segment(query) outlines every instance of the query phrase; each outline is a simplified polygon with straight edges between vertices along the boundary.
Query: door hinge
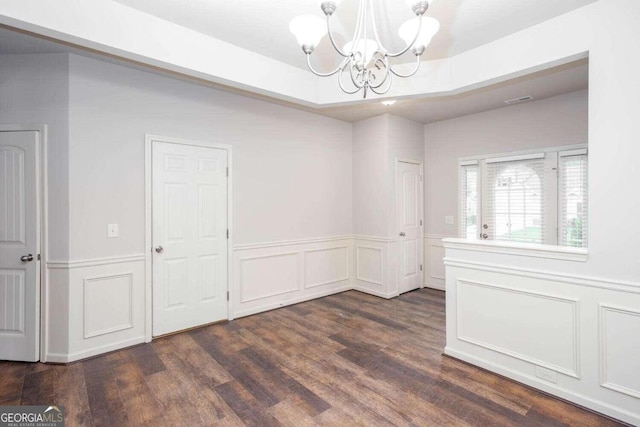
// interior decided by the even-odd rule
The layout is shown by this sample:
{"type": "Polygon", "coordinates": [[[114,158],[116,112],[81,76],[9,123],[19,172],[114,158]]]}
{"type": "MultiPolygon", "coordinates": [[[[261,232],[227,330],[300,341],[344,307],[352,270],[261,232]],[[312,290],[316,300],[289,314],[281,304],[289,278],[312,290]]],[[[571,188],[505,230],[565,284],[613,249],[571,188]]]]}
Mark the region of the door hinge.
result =
{"type": "Polygon", "coordinates": [[[228,290],[227,292],[227,300],[228,302],[230,298],[230,294],[228,290]]]}
{"type": "Polygon", "coordinates": [[[420,267],[420,271],[424,270],[423,269],[423,265],[421,263],[420,267]]]}
{"type": "Polygon", "coordinates": [[[41,259],[41,255],[39,254],[37,254],[37,261],[40,261],[41,259]]]}
{"type": "Polygon", "coordinates": [[[420,226],[424,225],[423,224],[423,220],[420,220],[420,226]]]}
{"type": "Polygon", "coordinates": [[[229,177],[229,169],[230,168],[226,167],[226,176],[229,177]]]}
{"type": "Polygon", "coordinates": [[[228,240],[229,238],[229,229],[226,230],[226,236],[228,240]]]}

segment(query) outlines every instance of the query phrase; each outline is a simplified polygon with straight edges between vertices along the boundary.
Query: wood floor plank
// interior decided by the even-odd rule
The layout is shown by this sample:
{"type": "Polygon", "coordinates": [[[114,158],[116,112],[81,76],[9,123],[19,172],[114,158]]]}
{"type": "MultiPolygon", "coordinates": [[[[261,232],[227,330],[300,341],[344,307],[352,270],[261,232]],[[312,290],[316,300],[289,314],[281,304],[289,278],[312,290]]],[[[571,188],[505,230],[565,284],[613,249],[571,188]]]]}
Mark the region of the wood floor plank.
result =
{"type": "Polygon", "coordinates": [[[387,300],[355,291],[351,291],[158,339],[152,342],[66,366],[9,362],[0,362],[0,404],[54,404],[65,406],[68,426],[77,426],[302,426],[557,426],[614,427],[622,424],[474,366],[443,355],[446,340],[445,297],[442,291],[421,289],[387,300]]]}
{"type": "Polygon", "coordinates": [[[192,406],[199,417],[206,425],[216,425],[224,421],[230,424],[242,424],[240,420],[219,395],[215,391],[215,384],[212,384],[206,377],[199,374],[191,369],[181,356],[179,351],[172,353],[164,353],[161,357],[164,364],[173,375],[176,381],[176,385],[184,395],[188,397],[192,406]]]}
{"type": "Polygon", "coordinates": [[[274,417],[266,412],[266,408],[259,403],[255,398],[236,381],[232,381],[220,385],[216,387],[216,391],[247,426],[256,426],[273,427],[282,425],[274,417]]]}
{"type": "Polygon", "coordinates": [[[106,358],[95,358],[82,363],[89,406],[91,413],[92,425],[97,426],[126,425],[130,424],[124,405],[120,397],[118,388],[109,363],[106,358]]]}
{"type": "Polygon", "coordinates": [[[55,380],[56,374],[55,370],[42,370],[25,376],[22,391],[21,405],[49,405],[54,401],[55,393],[55,380]]]}
{"type": "Polygon", "coordinates": [[[87,391],[85,383],[85,378],[82,364],[76,363],[66,367],[58,366],[57,373],[57,377],[55,383],[54,403],[64,402],[65,418],[67,425],[80,426],[93,425],[87,391]]]}
{"type": "Polygon", "coordinates": [[[15,362],[0,362],[0,405],[12,405],[19,404],[21,400],[26,368],[28,364],[15,362]]]}
{"type": "Polygon", "coordinates": [[[118,363],[115,367],[112,365],[113,374],[128,418],[133,425],[152,424],[164,425],[162,417],[162,407],[154,397],[144,379],[145,374],[136,362],[132,360],[127,363],[118,363]]]}

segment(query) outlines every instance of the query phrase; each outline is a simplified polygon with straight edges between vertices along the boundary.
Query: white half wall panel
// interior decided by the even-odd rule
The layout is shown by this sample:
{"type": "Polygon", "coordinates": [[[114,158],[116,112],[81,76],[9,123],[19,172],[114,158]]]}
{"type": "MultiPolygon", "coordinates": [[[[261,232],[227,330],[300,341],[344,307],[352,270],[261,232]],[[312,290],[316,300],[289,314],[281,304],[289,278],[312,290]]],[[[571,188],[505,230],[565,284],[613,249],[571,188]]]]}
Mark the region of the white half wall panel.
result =
{"type": "Polygon", "coordinates": [[[585,262],[536,257],[535,249],[528,249],[531,253],[495,253],[488,244],[478,243],[461,246],[455,244],[456,240],[445,239],[447,343],[445,353],[594,410],[635,425],[640,425],[640,369],[638,354],[640,350],[640,283],[616,281],[598,277],[577,275],[562,265],[585,262]],[[526,259],[526,266],[517,265],[517,258],[526,259]]]}

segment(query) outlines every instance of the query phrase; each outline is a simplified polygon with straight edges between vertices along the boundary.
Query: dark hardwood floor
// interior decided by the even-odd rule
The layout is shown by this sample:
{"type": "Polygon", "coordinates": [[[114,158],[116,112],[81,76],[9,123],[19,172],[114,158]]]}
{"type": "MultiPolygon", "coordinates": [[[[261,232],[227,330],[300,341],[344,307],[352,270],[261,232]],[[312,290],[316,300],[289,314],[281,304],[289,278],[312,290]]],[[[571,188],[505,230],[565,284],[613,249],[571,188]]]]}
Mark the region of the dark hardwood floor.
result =
{"type": "Polygon", "coordinates": [[[323,425],[474,426],[615,426],[615,422],[477,368],[442,355],[445,341],[444,293],[425,289],[386,300],[352,291],[268,312],[159,339],[154,342],[66,366],[9,362],[0,362],[0,405],[56,404],[65,406],[67,426],[179,425],[184,426],[212,425],[301,426],[323,425]]]}

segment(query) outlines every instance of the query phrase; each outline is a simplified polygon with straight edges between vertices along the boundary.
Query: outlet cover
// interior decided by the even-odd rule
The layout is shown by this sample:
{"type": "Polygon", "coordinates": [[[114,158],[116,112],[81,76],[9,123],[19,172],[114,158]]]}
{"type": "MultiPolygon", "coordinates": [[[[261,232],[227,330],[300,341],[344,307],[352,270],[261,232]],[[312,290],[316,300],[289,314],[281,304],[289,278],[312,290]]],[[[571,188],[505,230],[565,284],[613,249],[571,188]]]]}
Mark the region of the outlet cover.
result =
{"type": "Polygon", "coordinates": [[[535,373],[537,377],[555,384],[556,382],[557,384],[557,372],[554,371],[543,367],[537,366],[536,365],[535,373]]]}
{"type": "Polygon", "coordinates": [[[445,224],[449,225],[453,225],[454,223],[454,217],[452,216],[446,216],[445,219],[445,224]]]}
{"type": "Polygon", "coordinates": [[[108,224],[108,230],[107,234],[108,238],[115,238],[119,237],[119,228],[118,224],[108,224]]]}

